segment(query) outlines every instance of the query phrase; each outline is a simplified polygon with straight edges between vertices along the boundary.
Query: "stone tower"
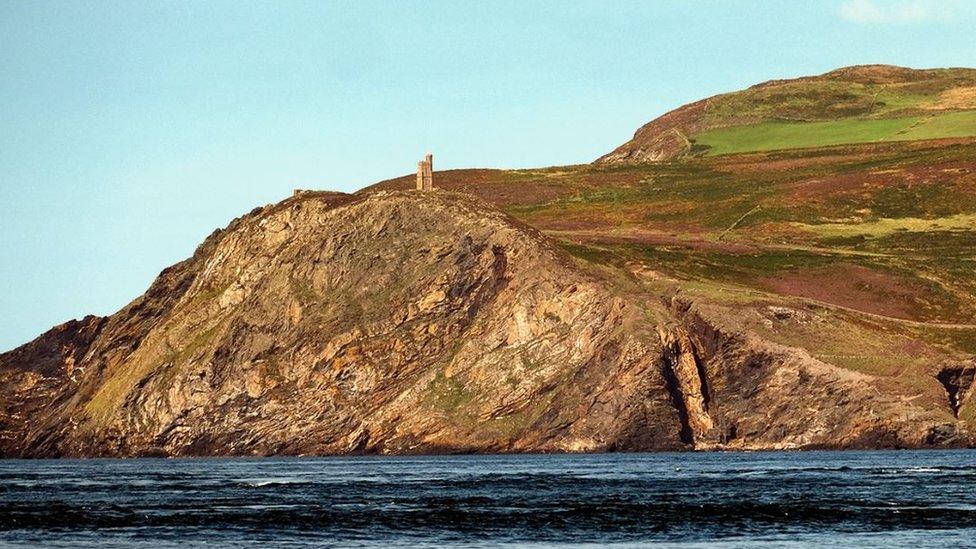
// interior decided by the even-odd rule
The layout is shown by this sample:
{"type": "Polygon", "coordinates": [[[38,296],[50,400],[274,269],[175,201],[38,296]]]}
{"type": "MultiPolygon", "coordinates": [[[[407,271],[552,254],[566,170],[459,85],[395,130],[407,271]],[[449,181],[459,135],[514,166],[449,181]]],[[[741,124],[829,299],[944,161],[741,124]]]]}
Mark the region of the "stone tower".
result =
{"type": "Polygon", "coordinates": [[[424,160],[418,162],[417,179],[416,186],[418,190],[430,190],[433,188],[432,177],[432,164],[433,158],[431,153],[427,153],[424,160]]]}

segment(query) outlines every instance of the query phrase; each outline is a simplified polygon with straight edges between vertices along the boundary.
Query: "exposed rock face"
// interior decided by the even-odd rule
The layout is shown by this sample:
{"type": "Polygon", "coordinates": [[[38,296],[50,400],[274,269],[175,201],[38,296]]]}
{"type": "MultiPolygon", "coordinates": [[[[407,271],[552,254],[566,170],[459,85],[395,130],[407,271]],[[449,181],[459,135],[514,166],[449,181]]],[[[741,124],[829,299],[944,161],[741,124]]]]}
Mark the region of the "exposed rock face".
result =
{"type": "Polygon", "coordinates": [[[715,306],[676,302],[674,308],[691,345],[685,370],[692,379],[690,385],[697,388],[700,378],[702,398],[692,391],[691,401],[702,400],[706,406],[688,405],[689,411],[701,408],[704,417],[690,420],[696,448],[777,449],[826,447],[844,448],[919,447],[935,444],[954,445],[972,444],[974,439],[943,405],[924,404],[920,396],[935,395],[929,402],[941,400],[940,389],[933,378],[926,387],[918,387],[912,398],[884,385],[881,379],[822,363],[802,350],[770,343],[711,319],[718,316],[715,306]]]}
{"type": "MultiPolygon", "coordinates": [[[[946,398],[937,406],[877,390],[872,378],[824,364],[795,349],[774,346],[716,322],[707,306],[644,295],[577,265],[541,235],[471,197],[434,190],[426,193],[382,192],[361,196],[307,192],[245,216],[205,240],[193,257],[164,271],[146,294],[113,316],[66,323],[0,358],[0,456],[181,455],[567,451],[957,445],[973,441],[946,398]]],[[[931,391],[943,391],[934,376],[931,391]]]]}
{"type": "Polygon", "coordinates": [[[709,98],[679,108],[669,112],[639,128],[631,139],[611,152],[597,159],[595,163],[600,164],[656,162],[678,158],[689,152],[691,148],[689,137],[692,133],[699,131],[704,127],[703,115],[708,106],[709,98]]]}

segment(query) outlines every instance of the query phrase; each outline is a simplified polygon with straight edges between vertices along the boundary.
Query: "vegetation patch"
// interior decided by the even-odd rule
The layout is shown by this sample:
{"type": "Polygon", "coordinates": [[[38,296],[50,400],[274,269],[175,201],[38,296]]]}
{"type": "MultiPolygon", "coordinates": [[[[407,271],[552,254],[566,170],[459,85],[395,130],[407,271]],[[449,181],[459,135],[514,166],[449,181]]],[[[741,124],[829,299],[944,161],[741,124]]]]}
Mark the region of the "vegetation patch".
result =
{"type": "Polygon", "coordinates": [[[694,136],[696,145],[707,148],[707,155],[721,155],[735,153],[784,149],[824,147],[835,145],[890,141],[976,136],[976,111],[963,111],[923,116],[871,119],[858,118],[809,122],[803,122],[772,120],[750,125],[742,125],[708,130],[694,136]]]}
{"type": "Polygon", "coordinates": [[[474,396],[460,379],[456,377],[446,377],[441,371],[428,384],[424,400],[432,409],[449,414],[456,413],[472,402],[474,396]]]}
{"type": "Polygon", "coordinates": [[[851,223],[795,224],[800,228],[826,238],[846,238],[862,236],[872,238],[887,236],[900,231],[909,232],[948,231],[952,230],[967,231],[976,231],[976,214],[961,214],[952,216],[932,219],[923,219],[910,217],[902,218],[884,218],[868,222],[851,223]]]}

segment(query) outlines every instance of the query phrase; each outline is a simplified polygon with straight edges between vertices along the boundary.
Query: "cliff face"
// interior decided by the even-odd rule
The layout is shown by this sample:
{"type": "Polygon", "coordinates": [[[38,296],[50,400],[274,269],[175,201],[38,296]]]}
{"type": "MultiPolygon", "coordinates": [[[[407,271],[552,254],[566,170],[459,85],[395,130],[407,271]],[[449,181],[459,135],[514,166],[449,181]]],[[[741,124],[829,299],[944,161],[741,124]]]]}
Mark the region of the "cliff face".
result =
{"type": "Polygon", "coordinates": [[[771,344],[728,322],[720,307],[645,291],[632,282],[570,258],[543,235],[469,196],[436,191],[367,194],[307,193],[255,211],[208,238],[193,257],[164,271],[144,296],[109,318],[91,317],[57,327],[27,345],[0,356],[0,456],[194,455],[566,451],[960,445],[974,440],[954,414],[969,396],[973,365],[954,365],[944,383],[934,377],[915,399],[870,377],[826,364],[797,349],[771,344]]]}

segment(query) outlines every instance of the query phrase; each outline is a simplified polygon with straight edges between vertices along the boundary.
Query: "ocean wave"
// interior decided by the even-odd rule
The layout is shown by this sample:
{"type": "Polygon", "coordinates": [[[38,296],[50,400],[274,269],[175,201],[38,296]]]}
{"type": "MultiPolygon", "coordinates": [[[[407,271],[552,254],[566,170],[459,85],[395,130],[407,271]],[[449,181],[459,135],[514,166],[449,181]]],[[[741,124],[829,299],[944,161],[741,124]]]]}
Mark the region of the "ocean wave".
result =
{"type": "Polygon", "coordinates": [[[280,486],[304,484],[308,484],[311,483],[307,480],[293,478],[269,478],[265,479],[248,479],[238,482],[236,485],[250,487],[259,487],[280,486]]]}

